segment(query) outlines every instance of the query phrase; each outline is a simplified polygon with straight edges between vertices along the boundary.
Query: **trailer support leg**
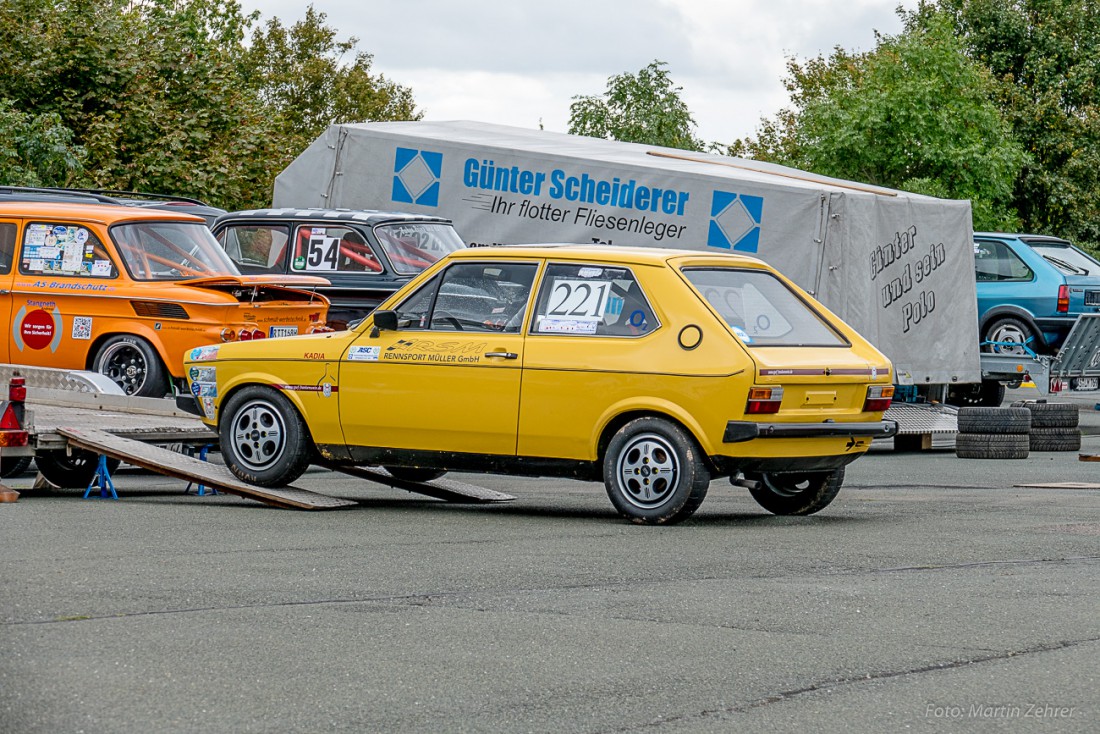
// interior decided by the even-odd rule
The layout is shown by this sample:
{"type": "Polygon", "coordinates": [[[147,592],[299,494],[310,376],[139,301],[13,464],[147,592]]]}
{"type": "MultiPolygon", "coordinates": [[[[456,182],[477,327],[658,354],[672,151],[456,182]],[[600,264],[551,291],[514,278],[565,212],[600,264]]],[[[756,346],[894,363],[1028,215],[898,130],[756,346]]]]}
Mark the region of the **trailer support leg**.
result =
{"type": "MultiPolygon", "coordinates": [[[[201,447],[198,458],[202,461],[207,461],[207,456],[209,451],[214,445],[208,444],[201,447]]],[[[200,483],[197,486],[197,496],[204,496],[206,493],[206,488],[204,484],[200,483]]],[[[189,493],[190,489],[194,482],[189,482],[184,491],[185,494],[189,493]]],[[[217,495],[218,492],[216,487],[211,487],[211,494],[217,495]]],[[[193,455],[193,451],[190,450],[186,452],[189,456],[193,455]]]]}
{"type": "Polygon", "coordinates": [[[98,463],[96,471],[89,484],[83,496],[84,499],[88,499],[91,495],[93,487],[98,488],[99,492],[98,498],[119,500],[106,463],[107,456],[101,453],[98,457],[98,463]]]}

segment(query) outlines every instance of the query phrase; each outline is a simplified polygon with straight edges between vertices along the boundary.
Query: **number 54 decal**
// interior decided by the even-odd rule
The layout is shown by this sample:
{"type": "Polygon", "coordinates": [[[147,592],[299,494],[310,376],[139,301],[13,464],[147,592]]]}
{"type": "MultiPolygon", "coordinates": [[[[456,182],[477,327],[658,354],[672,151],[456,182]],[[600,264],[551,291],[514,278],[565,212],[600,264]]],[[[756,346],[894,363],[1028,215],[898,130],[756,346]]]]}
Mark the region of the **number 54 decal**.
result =
{"type": "Polygon", "coordinates": [[[306,265],[306,270],[336,270],[338,265],[340,239],[335,237],[316,236],[310,239],[307,244],[306,265]]]}

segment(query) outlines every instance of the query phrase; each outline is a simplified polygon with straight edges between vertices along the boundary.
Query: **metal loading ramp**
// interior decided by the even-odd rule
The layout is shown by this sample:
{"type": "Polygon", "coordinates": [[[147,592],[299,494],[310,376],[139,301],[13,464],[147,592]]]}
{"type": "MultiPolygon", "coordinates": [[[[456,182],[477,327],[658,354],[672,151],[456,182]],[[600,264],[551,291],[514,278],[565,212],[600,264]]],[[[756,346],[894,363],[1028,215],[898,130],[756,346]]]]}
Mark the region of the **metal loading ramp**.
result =
{"type": "Polygon", "coordinates": [[[352,467],[332,466],[334,470],[357,477],[454,503],[483,503],[502,502],[515,500],[514,496],[493,490],[448,479],[441,478],[425,482],[416,482],[399,479],[382,470],[363,467],[352,467]]]}
{"type": "Polygon", "coordinates": [[[288,509],[319,510],[358,506],[356,502],[293,487],[279,488],[264,488],[241,482],[224,466],[207,462],[166,449],[102,431],[65,427],[58,427],[57,432],[66,437],[73,446],[109,456],[161,474],[204,484],[224,492],[256,500],[271,506],[288,509]]]}

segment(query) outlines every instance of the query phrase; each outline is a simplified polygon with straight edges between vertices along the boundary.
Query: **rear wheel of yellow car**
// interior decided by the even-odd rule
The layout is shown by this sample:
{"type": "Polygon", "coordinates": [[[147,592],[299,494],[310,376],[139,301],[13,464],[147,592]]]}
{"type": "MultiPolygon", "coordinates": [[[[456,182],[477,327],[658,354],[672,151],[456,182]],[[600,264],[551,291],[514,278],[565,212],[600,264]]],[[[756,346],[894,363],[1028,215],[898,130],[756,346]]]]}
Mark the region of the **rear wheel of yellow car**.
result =
{"type": "Polygon", "coordinates": [[[815,513],[829,505],[838,493],[844,478],[844,468],[831,471],[786,473],[765,473],[755,477],[758,481],[758,486],[750,489],[750,493],[760,506],[776,515],[807,515],[815,513]]]}
{"type": "Polygon", "coordinates": [[[440,478],[446,474],[446,471],[419,467],[411,467],[385,466],[386,471],[392,475],[395,479],[411,482],[427,482],[440,478]]]}
{"type": "Polygon", "coordinates": [[[296,409],[287,398],[274,389],[261,386],[249,386],[234,394],[222,408],[219,429],[220,446],[226,465],[234,475],[246,482],[267,487],[282,487],[298,479],[308,467],[314,455],[314,448],[306,426],[296,409]]]}
{"type": "Polygon", "coordinates": [[[609,443],[603,462],[605,487],[612,503],[623,516],[638,524],[671,524],[689,517],[701,504],[709,488],[710,473],[702,459],[701,451],[692,437],[678,425],[658,417],[643,417],[631,421],[618,430],[609,443]]]}
{"type": "Polygon", "coordinates": [[[100,346],[94,359],[92,369],[108,377],[120,386],[127,395],[143,397],[163,397],[167,391],[166,370],[153,346],[147,341],[139,337],[124,335],[117,335],[107,339],[100,346]]]}

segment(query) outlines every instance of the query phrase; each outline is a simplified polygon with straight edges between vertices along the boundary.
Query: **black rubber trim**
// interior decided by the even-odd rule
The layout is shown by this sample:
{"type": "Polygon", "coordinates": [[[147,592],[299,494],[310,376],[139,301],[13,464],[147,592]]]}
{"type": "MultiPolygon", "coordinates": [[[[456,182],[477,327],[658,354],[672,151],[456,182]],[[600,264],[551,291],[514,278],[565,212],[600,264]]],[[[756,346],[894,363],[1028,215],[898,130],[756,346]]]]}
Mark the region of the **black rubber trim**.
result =
{"type": "Polygon", "coordinates": [[[175,399],[176,407],[180,410],[197,416],[201,418],[206,418],[198,401],[197,397],[191,394],[178,394],[175,399]]]}
{"type": "Polygon", "coordinates": [[[864,436],[872,438],[884,438],[896,435],[898,428],[897,422],[892,420],[884,420],[877,422],[839,423],[832,422],[812,423],[792,423],[768,424],[745,421],[729,421],[723,436],[723,443],[734,443],[747,441],[759,438],[812,438],[838,436],[864,436]]]}

